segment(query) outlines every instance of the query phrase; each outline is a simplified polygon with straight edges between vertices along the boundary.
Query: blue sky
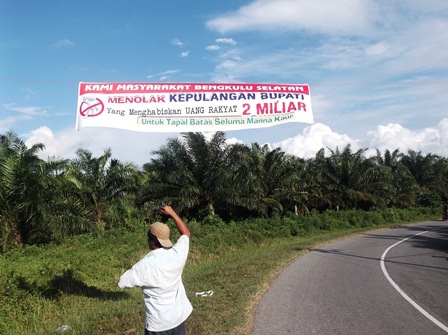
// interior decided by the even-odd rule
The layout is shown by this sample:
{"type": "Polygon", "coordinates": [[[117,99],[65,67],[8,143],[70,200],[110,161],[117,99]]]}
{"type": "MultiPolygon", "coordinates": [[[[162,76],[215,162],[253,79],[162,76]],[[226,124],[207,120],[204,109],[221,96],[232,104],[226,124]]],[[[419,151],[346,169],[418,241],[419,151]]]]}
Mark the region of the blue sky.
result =
{"type": "Polygon", "coordinates": [[[314,125],[293,123],[260,129],[226,132],[228,140],[272,145],[292,154],[308,158],[321,148],[342,148],[349,144],[356,150],[360,148],[412,150],[448,156],[448,2],[444,0],[235,0],[207,1],[191,0],[75,1],[45,0],[33,1],[1,0],[0,5],[0,135],[11,129],[29,144],[40,142],[47,146],[41,157],[73,158],[77,148],[88,149],[97,155],[110,146],[114,157],[140,165],[150,160],[152,151],[163,145],[168,137],[178,137],[179,133],[139,133],[109,128],[87,128],[75,131],[78,82],[198,82],[289,83],[310,84],[314,125]]]}

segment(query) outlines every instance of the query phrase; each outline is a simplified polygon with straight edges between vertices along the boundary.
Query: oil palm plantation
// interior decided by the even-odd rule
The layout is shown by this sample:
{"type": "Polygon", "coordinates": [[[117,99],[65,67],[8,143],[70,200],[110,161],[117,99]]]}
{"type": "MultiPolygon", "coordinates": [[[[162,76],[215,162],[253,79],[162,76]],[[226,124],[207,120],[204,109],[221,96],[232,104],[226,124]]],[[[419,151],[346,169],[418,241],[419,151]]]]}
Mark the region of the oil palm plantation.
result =
{"type": "Polygon", "coordinates": [[[0,137],[0,225],[2,249],[5,251],[15,244],[19,245],[30,242],[38,234],[42,220],[39,209],[42,199],[42,194],[45,190],[41,186],[43,161],[37,157],[37,153],[45,147],[41,144],[36,144],[28,148],[22,140],[13,132],[10,131],[0,137]]]}

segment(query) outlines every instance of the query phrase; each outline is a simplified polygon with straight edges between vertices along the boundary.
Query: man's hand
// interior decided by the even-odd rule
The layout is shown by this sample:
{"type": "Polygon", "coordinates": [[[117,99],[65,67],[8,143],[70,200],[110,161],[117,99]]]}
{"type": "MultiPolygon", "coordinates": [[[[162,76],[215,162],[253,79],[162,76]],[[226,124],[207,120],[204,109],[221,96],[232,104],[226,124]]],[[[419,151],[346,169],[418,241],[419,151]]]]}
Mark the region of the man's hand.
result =
{"type": "Polygon", "coordinates": [[[173,210],[171,206],[164,206],[160,208],[161,213],[168,216],[172,217],[174,213],[175,214],[176,214],[174,210],[173,210]]]}
{"type": "Polygon", "coordinates": [[[188,228],[183,221],[176,213],[172,208],[171,206],[164,206],[160,208],[161,213],[163,213],[163,214],[171,217],[175,223],[178,230],[182,235],[187,235],[190,239],[190,232],[188,228]]]}

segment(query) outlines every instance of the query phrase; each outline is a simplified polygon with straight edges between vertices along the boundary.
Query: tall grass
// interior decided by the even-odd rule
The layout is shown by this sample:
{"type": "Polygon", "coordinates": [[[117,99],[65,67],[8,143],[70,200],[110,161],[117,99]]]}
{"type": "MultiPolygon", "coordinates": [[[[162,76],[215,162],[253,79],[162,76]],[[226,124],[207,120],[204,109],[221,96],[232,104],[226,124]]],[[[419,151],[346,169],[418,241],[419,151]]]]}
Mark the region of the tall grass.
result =
{"type": "MultiPolygon", "coordinates": [[[[121,274],[148,251],[146,241],[146,227],[142,224],[133,230],[117,229],[109,231],[100,239],[90,235],[79,236],[59,245],[31,246],[21,248],[0,256],[0,334],[10,335],[25,334],[97,334],[142,334],[144,306],[140,289],[120,290],[116,285],[121,274]]],[[[249,334],[252,308],[260,295],[273,277],[287,264],[317,244],[355,232],[406,222],[431,219],[437,217],[437,213],[421,209],[410,211],[386,210],[369,213],[357,211],[349,212],[329,212],[322,214],[314,213],[306,217],[291,216],[273,219],[256,219],[239,222],[224,223],[218,218],[209,218],[206,224],[188,221],[192,234],[191,252],[184,274],[184,282],[195,311],[187,322],[188,333],[192,335],[249,334]],[[195,298],[195,291],[214,290],[213,297],[195,298]]],[[[173,226],[173,240],[178,237],[173,226]]]]}

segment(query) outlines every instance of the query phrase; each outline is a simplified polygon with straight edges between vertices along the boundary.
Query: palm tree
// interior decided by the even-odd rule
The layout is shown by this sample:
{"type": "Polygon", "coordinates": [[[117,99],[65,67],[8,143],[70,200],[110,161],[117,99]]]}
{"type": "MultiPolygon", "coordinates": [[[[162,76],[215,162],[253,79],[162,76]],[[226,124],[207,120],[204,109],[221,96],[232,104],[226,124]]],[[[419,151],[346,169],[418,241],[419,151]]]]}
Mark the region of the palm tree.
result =
{"type": "Polygon", "coordinates": [[[38,158],[37,153],[44,148],[43,144],[36,144],[28,148],[23,141],[19,139],[15,133],[11,131],[0,137],[0,223],[2,246],[3,251],[8,250],[12,245],[28,243],[38,231],[41,220],[41,214],[39,211],[39,205],[43,191],[41,187],[41,171],[42,161],[38,158]]]}
{"type": "Polygon", "coordinates": [[[434,163],[438,160],[438,156],[432,154],[428,154],[423,156],[421,152],[417,152],[412,150],[409,150],[407,155],[403,155],[401,162],[407,168],[409,172],[413,177],[415,181],[419,186],[422,192],[427,191],[433,182],[435,177],[433,173],[433,167],[434,163]]]}
{"type": "Polygon", "coordinates": [[[105,230],[105,223],[103,220],[103,213],[105,209],[122,196],[132,189],[132,176],[136,169],[134,165],[130,163],[123,163],[116,159],[112,158],[112,154],[110,149],[106,149],[102,155],[94,158],[93,153],[85,149],[80,149],[76,152],[77,158],[71,161],[69,171],[67,177],[76,186],[77,194],[77,199],[85,204],[90,210],[92,216],[97,224],[98,232],[101,233],[105,230]]]}
{"type": "Polygon", "coordinates": [[[439,197],[443,204],[448,205],[448,158],[438,158],[433,167],[434,179],[431,188],[433,192],[437,193],[439,197]]]}
{"type": "Polygon", "coordinates": [[[367,208],[377,204],[384,204],[387,190],[381,172],[374,163],[374,158],[367,158],[363,155],[366,149],[361,149],[353,153],[349,144],[342,152],[337,149],[334,151],[330,149],[331,155],[326,160],[324,182],[328,187],[328,191],[331,199],[332,207],[338,209],[353,209],[362,207],[367,208]]]}
{"type": "Polygon", "coordinates": [[[302,211],[308,211],[312,209],[323,210],[331,207],[332,203],[330,188],[330,186],[326,181],[326,170],[327,158],[325,155],[325,149],[321,148],[316,154],[314,158],[308,159],[305,163],[304,169],[302,173],[301,180],[303,184],[304,191],[307,192],[307,201],[305,206],[302,206],[302,211]]]}
{"type": "Polygon", "coordinates": [[[284,212],[283,204],[291,205],[294,201],[291,197],[294,190],[293,185],[293,181],[296,175],[297,161],[291,156],[285,154],[279,147],[272,150],[267,145],[261,146],[257,143],[253,143],[243,156],[243,160],[240,161],[240,165],[236,165],[234,176],[238,176],[238,178],[234,177],[233,184],[238,187],[241,193],[239,198],[242,200],[241,204],[254,211],[259,215],[266,216],[275,208],[280,212],[284,212]]]}
{"type": "Polygon", "coordinates": [[[319,182],[319,178],[318,174],[315,174],[313,170],[313,160],[306,160],[294,157],[290,157],[294,167],[294,171],[291,177],[290,186],[290,193],[287,197],[285,203],[289,205],[290,208],[294,208],[295,215],[309,213],[311,208],[316,205],[316,202],[322,199],[321,185],[319,182]]]}
{"type": "Polygon", "coordinates": [[[404,208],[412,206],[415,202],[418,189],[417,184],[407,168],[401,161],[404,155],[397,149],[392,152],[388,150],[384,151],[384,157],[379,150],[377,150],[376,161],[380,168],[382,169],[383,177],[388,185],[386,194],[388,206],[404,208]]]}
{"type": "Polygon", "coordinates": [[[213,212],[215,204],[221,201],[226,203],[226,180],[228,173],[226,166],[226,154],[227,146],[224,132],[216,132],[208,141],[202,133],[195,133],[183,133],[181,139],[170,138],[165,146],[154,152],[157,157],[152,159],[150,163],[145,164],[143,168],[145,172],[151,175],[149,182],[144,186],[140,195],[139,202],[141,204],[153,201],[171,203],[175,204],[178,209],[192,213],[200,211],[213,212]]]}
{"type": "Polygon", "coordinates": [[[49,239],[54,240],[60,240],[65,238],[94,230],[95,224],[88,218],[91,213],[90,209],[78,196],[78,191],[74,184],[71,182],[72,178],[69,173],[70,165],[70,160],[56,159],[53,158],[42,164],[42,187],[47,191],[42,194],[42,198],[40,204],[40,210],[42,214],[42,227],[49,239]]]}
{"type": "Polygon", "coordinates": [[[417,198],[416,203],[420,202],[422,204],[426,203],[429,198],[438,197],[434,191],[434,187],[438,181],[437,174],[435,170],[436,163],[440,160],[440,157],[436,155],[430,154],[423,156],[421,152],[417,152],[412,150],[409,150],[407,155],[403,155],[401,162],[407,169],[418,189],[415,193],[417,198]]]}

